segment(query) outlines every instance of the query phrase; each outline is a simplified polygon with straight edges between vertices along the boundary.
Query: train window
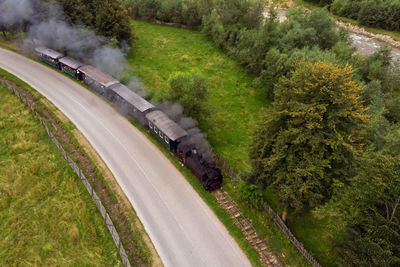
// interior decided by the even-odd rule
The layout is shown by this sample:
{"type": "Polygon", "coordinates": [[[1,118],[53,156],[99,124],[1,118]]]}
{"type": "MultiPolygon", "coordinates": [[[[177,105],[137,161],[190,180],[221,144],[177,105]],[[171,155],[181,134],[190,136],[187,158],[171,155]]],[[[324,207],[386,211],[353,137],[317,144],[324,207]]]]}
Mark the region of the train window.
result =
{"type": "Polygon", "coordinates": [[[163,134],[160,130],[159,132],[159,136],[162,138],[163,138],[163,134]]]}
{"type": "Polygon", "coordinates": [[[157,129],[154,125],[154,132],[157,133],[157,129]]]}
{"type": "Polygon", "coordinates": [[[154,128],[153,127],[150,121],[148,124],[150,129],[154,128]]]}
{"type": "Polygon", "coordinates": [[[169,139],[166,135],[164,138],[165,142],[169,144],[169,139]]]}

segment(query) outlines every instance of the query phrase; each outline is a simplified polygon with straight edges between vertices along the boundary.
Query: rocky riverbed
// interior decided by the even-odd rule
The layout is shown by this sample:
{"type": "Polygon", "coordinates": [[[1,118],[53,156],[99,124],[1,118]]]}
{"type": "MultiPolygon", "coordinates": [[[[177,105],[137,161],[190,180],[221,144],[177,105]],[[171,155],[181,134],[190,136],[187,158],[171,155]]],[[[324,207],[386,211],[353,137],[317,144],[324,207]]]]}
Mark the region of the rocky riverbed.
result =
{"type": "MultiPolygon", "coordinates": [[[[357,49],[359,53],[367,55],[374,53],[383,43],[389,44],[392,48],[392,56],[393,60],[400,60],[400,41],[396,41],[390,36],[382,34],[375,34],[367,31],[362,27],[346,22],[340,21],[342,20],[337,20],[336,23],[338,26],[346,28],[350,32],[350,36],[353,42],[353,44],[357,49]]],[[[282,22],[286,19],[286,9],[277,9],[277,13],[279,21],[282,22]]],[[[268,16],[268,9],[264,13],[265,16],[268,16]]]]}

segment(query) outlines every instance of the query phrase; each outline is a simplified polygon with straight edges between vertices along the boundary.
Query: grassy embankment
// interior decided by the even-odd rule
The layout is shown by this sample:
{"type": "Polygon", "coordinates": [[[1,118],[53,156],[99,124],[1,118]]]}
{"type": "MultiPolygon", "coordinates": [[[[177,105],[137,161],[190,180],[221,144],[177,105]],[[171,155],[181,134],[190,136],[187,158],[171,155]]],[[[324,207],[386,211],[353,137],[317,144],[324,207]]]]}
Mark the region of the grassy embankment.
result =
{"type": "MultiPolygon", "coordinates": [[[[91,146],[90,144],[69,119],[45,98],[27,84],[8,72],[0,69],[0,75],[13,82],[34,97],[35,101],[39,101],[43,108],[57,120],[57,124],[68,134],[71,143],[63,147],[86,174],[109,213],[114,224],[122,239],[131,262],[135,266],[145,266],[149,265],[158,266],[162,265],[161,261],[149,237],[127,198],[112,174],[100,157],[91,146]]],[[[8,46],[1,40],[0,47],[5,48],[18,53],[15,46],[10,42],[8,46]]],[[[37,59],[29,56],[32,59],[45,66],[50,68],[48,65],[37,59]]],[[[64,73],[60,73],[78,83],[80,82],[64,73]]],[[[49,126],[54,123],[50,121],[47,121],[46,117],[41,114],[49,126]]],[[[88,87],[80,83],[81,85],[90,90],[88,87]]],[[[61,139],[61,143],[65,142],[61,139]]]]}
{"type": "MultiPolygon", "coordinates": [[[[196,69],[209,79],[211,92],[210,104],[214,110],[212,120],[215,124],[215,130],[208,132],[208,138],[214,149],[237,171],[241,173],[249,170],[248,157],[248,146],[251,141],[251,135],[258,122],[263,108],[267,107],[269,103],[264,97],[257,93],[258,89],[253,86],[254,75],[249,73],[241,66],[227,56],[211,41],[199,32],[156,25],[133,20],[132,24],[137,35],[135,46],[128,60],[133,69],[133,73],[139,76],[142,81],[152,93],[159,94],[168,87],[168,78],[175,71],[189,71],[196,69]]],[[[267,241],[275,251],[283,254],[285,262],[294,266],[305,265],[305,260],[291,244],[264,212],[254,210],[238,199],[238,195],[235,191],[236,181],[226,178],[223,186],[238,203],[247,217],[252,218],[254,224],[261,233],[267,237],[267,241]]],[[[325,252],[317,255],[319,257],[324,257],[325,252]]],[[[329,249],[329,244],[325,246],[329,249]]]]}
{"type": "Polygon", "coordinates": [[[95,205],[81,182],[47,135],[43,127],[24,104],[6,88],[0,86],[0,229],[0,266],[25,265],[63,265],[76,266],[99,265],[122,265],[117,249],[105,224],[95,205]]]}

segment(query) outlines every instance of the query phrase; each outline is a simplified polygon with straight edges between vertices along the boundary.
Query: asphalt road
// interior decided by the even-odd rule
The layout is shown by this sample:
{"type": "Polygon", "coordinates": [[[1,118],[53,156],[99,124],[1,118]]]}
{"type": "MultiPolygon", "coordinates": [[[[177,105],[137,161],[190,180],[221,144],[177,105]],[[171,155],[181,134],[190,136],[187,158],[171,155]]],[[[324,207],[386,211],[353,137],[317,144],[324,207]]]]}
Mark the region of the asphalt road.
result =
{"type": "Polygon", "coordinates": [[[69,118],[85,136],[105,162],[114,175],[133,206],[155,246],[164,264],[169,266],[250,266],[250,262],[223,225],[176,168],[169,161],[146,137],[113,109],[110,105],[90,91],[53,70],[26,58],[6,50],[0,48],[0,67],[17,76],[29,84],[47,98],[69,118]]]}

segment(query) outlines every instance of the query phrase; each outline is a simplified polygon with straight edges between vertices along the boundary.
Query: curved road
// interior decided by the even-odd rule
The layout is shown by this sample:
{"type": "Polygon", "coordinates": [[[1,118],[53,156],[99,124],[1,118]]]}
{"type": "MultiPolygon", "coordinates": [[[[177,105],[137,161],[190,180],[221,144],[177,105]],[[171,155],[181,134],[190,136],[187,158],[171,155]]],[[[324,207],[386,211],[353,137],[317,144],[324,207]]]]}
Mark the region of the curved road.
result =
{"type": "Polygon", "coordinates": [[[105,162],[112,172],[133,206],[155,246],[164,264],[169,266],[250,266],[250,262],[222,224],[176,168],[169,161],[146,137],[119,114],[107,103],[90,91],[53,70],[8,50],[0,49],[0,67],[17,76],[29,84],[56,105],[77,127],[85,136],[105,162]]]}

